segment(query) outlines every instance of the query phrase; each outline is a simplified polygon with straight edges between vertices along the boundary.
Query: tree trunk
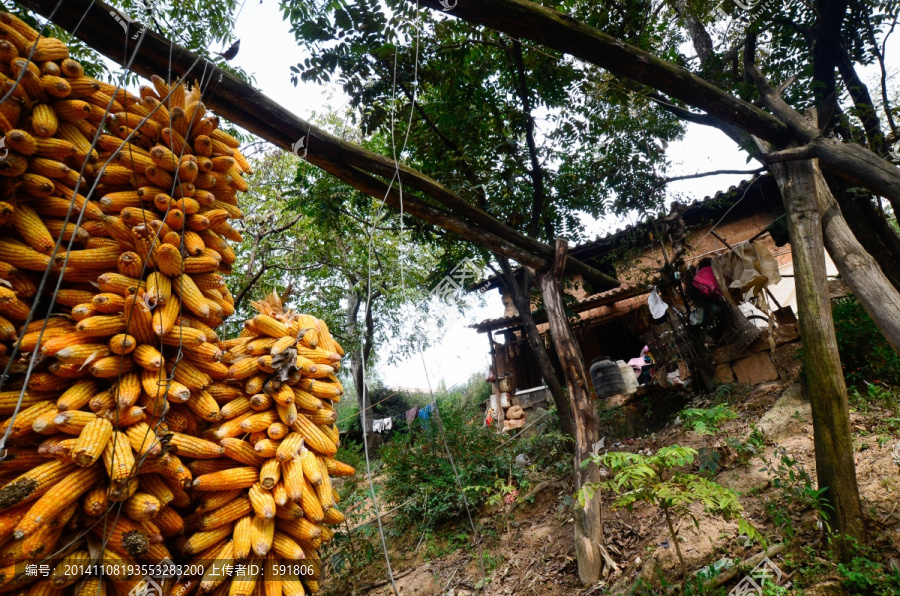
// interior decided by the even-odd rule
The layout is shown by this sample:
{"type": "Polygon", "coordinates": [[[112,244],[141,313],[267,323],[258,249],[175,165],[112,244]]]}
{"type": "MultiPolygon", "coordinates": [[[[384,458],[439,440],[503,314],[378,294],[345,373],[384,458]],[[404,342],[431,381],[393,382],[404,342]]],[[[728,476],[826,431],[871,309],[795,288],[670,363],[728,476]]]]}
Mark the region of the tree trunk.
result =
{"type": "MultiPolygon", "coordinates": [[[[357,349],[349,349],[350,365],[350,371],[353,381],[359,409],[363,412],[368,406],[368,397],[365,385],[363,359],[361,351],[357,349]]],[[[347,297],[348,302],[346,323],[347,335],[354,341],[358,340],[359,326],[359,310],[364,302],[362,297],[352,290],[347,297]]]]}
{"type": "Polygon", "coordinates": [[[855,197],[848,192],[846,183],[838,177],[825,175],[826,183],[837,201],[848,226],[865,251],[873,258],[894,288],[900,290],[900,237],[890,226],[883,215],[879,213],[868,195],[855,197]]]}
{"type": "Polygon", "coordinates": [[[508,260],[501,255],[495,255],[502,268],[506,284],[521,319],[528,342],[540,370],[541,375],[549,390],[556,406],[560,421],[560,427],[563,433],[574,438],[576,433],[572,410],[565,392],[557,377],[556,372],[534,320],[531,310],[530,283],[530,273],[527,268],[523,268],[525,278],[523,286],[519,286],[508,260]]]}
{"type": "MultiPolygon", "coordinates": [[[[812,409],[818,487],[829,489],[823,494],[834,509],[830,512],[832,537],[842,560],[849,560],[849,546],[845,538],[862,539],[864,534],[861,507],[857,482],[846,388],[839,358],[825,271],[823,230],[823,219],[829,227],[835,228],[837,206],[816,164],[811,159],[774,165],[772,169],[781,190],[787,215],[792,252],[805,368],[812,409]],[[828,208],[829,199],[835,210],[828,208]]],[[[847,235],[851,232],[841,217],[847,235]]]]}
{"type": "MultiPolygon", "coordinates": [[[[596,410],[590,396],[587,371],[579,345],[572,332],[565,314],[560,283],[568,247],[566,240],[558,239],[552,269],[537,276],[548,318],[551,336],[566,379],[568,392],[575,423],[575,491],[579,490],[586,483],[598,483],[602,480],[597,466],[592,464],[583,469],[582,464],[590,455],[594,445],[599,439],[599,422],[596,410]]],[[[579,577],[586,586],[599,580],[607,554],[604,545],[601,492],[599,488],[584,507],[575,506],[575,543],[579,577]]]]}

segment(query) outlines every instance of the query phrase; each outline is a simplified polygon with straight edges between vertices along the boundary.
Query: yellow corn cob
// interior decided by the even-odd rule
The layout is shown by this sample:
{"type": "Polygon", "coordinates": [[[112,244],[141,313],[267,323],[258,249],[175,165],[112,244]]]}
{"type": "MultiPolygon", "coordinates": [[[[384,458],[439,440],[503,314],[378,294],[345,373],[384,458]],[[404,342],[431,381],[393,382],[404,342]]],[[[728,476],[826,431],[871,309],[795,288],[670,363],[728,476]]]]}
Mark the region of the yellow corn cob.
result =
{"type": "Polygon", "coordinates": [[[254,432],[266,430],[270,424],[278,421],[278,413],[271,410],[255,413],[245,419],[241,423],[241,429],[245,432],[254,432]]]}
{"type": "Polygon", "coordinates": [[[182,549],[185,554],[189,555],[198,553],[216,544],[225,538],[231,535],[233,530],[233,524],[227,524],[218,528],[208,531],[196,532],[183,544],[182,549]]]}
{"type": "MultiPolygon", "coordinates": [[[[63,112],[58,116],[57,111],[61,102],[57,102],[56,109],[47,104],[37,104],[32,111],[32,126],[35,134],[41,137],[51,137],[57,132],[59,125],[59,118],[61,117],[65,120],[70,120],[62,114],[69,115],[68,111],[63,112]]],[[[63,106],[65,110],[69,106],[63,106]]]]}
{"type": "Polygon", "coordinates": [[[226,450],[220,445],[176,432],[171,435],[170,444],[177,448],[177,453],[182,456],[191,458],[208,459],[216,458],[226,453],[226,450]]]}
{"type": "Polygon", "coordinates": [[[255,554],[259,556],[263,556],[271,550],[274,538],[275,524],[275,519],[256,516],[252,518],[250,534],[252,549],[255,554]]]}
{"type": "Polygon", "coordinates": [[[221,419],[220,409],[214,398],[205,390],[191,391],[191,396],[186,405],[190,408],[192,412],[204,420],[211,422],[217,421],[221,419]]]}
{"type": "Polygon", "coordinates": [[[271,490],[278,484],[281,477],[281,471],[280,464],[276,458],[270,458],[260,467],[259,480],[263,488],[271,490]]]}
{"type": "MultiPolygon", "coordinates": [[[[215,589],[220,586],[227,588],[229,584],[225,583],[228,578],[228,574],[224,571],[226,565],[232,566],[235,559],[235,551],[234,544],[230,541],[219,547],[220,546],[216,546],[211,549],[215,555],[208,555],[218,564],[206,566],[205,572],[199,582],[199,586],[201,593],[208,593],[219,594],[215,589]]],[[[191,581],[196,584],[196,579],[191,581]]]]}
{"type": "Polygon", "coordinates": [[[42,272],[47,269],[50,263],[50,257],[45,254],[40,253],[29,247],[19,245],[4,241],[0,241],[0,260],[4,261],[17,268],[22,269],[42,272]]]}
{"type": "Polygon", "coordinates": [[[19,439],[29,435],[32,431],[32,425],[40,416],[55,409],[53,402],[48,400],[43,400],[34,403],[20,410],[19,415],[14,419],[10,419],[4,422],[0,428],[0,432],[6,432],[11,427],[9,438],[19,439]]]}
{"type": "Polygon", "coordinates": [[[163,506],[160,511],[154,519],[154,521],[160,529],[163,536],[170,538],[175,536],[183,532],[185,526],[183,518],[173,509],[167,506],[163,506]]]}
{"type": "Polygon", "coordinates": [[[77,469],[72,471],[60,481],[48,489],[29,510],[25,516],[16,527],[14,535],[18,541],[32,535],[44,524],[67,507],[78,500],[82,494],[91,488],[102,479],[102,470],[96,466],[91,468],[77,469]]]}
{"type": "Polygon", "coordinates": [[[224,488],[248,488],[258,481],[258,469],[251,467],[239,467],[200,476],[194,479],[192,485],[195,490],[200,491],[222,490],[224,488]]]}
{"type": "Polygon", "coordinates": [[[276,530],[274,533],[273,542],[274,552],[280,557],[288,561],[298,561],[305,558],[305,554],[303,550],[291,536],[281,531],[276,530]]]}
{"type": "Polygon", "coordinates": [[[101,418],[94,418],[87,423],[80,434],[74,452],[75,463],[80,466],[87,467],[93,465],[102,455],[113,433],[113,426],[108,420],[101,418]]]}
{"type": "Polygon", "coordinates": [[[124,431],[133,451],[139,456],[143,458],[148,457],[156,457],[161,451],[162,447],[162,443],[154,430],[149,425],[144,422],[139,422],[129,425],[124,431]]]}
{"type": "Polygon", "coordinates": [[[324,458],[324,459],[329,475],[336,477],[351,476],[355,474],[355,469],[348,465],[329,457],[324,458]]]}
{"type": "Polygon", "coordinates": [[[109,504],[107,487],[99,486],[86,492],[82,499],[82,511],[87,515],[91,517],[98,517],[106,512],[109,504]]]}
{"type": "Polygon", "coordinates": [[[155,308],[152,314],[152,329],[155,334],[159,336],[164,336],[170,332],[175,325],[181,308],[180,301],[173,299],[168,299],[165,303],[155,308]]]}
{"type": "Polygon", "coordinates": [[[205,318],[209,316],[210,312],[209,307],[204,300],[202,293],[193,281],[188,275],[182,274],[172,280],[172,288],[176,294],[178,294],[186,308],[198,316],[205,318]]]}
{"type": "Polygon", "coordinates": [[[225,456],[229,458],[249,466],[257,468],[261,467],[265,459],[258,455],[251,444],[238,438],[229,437],[220,440],[220,443],[224,449],[225,456]]]}
{"type": "Polygon", "coordinates": [[[250,500],[246,497],[242,496],[225,504],[217,509],[203,514],[196,520],[195,525],[200,531],[208,531],[222,526],[226,524],[230,524],[247,515],[252,511],[250,500]]]}
{"type": "Polygon", "coordinates": [[[259,484],[255,484],[248,490],[248,496],[255,515],[260,518],[271,519],[275,517],[276,506],[273,495],[259,484]]]}
{"type": "Polygon", "coordinates": [[[227,402],[221,409],[221,417],[224,419],[231,419],[244,414],[248,412],[252,409],[250,400],[245,397],[239,397],[227,402]]]}
{"type": "Polygon", "coordinates": [[[310,484],[319,485],[323,482],[321,469],[320,469],[317,458],[313,452],[307,449],[302,449],[298,454],[298,458],[301,464],[304,476],[310,484]]]}
{"type": "Polygon", "coordinates": [[[114,431],[112,436],[108,442],[103,454],[104,465],[111,482],[117,484],[123,484],[133,474],[135,466],[135,460],[130,441],[124,433],[118,431],[114,431]]]}

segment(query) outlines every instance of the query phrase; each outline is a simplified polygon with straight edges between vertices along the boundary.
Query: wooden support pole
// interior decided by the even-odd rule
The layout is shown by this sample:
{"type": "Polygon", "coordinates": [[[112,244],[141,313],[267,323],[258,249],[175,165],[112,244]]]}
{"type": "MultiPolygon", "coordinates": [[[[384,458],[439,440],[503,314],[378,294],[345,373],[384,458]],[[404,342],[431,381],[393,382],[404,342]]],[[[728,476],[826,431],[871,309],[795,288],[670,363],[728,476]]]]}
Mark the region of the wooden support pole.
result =
{"type": "Polygon", "coordinates": [[[827,489],[823,496],[833,509],[826,512],[830,517],[831,537],[842,560],[850,560],[850,548],[846,538],[861,540],[864,535],[861,505],[857,481],[847,393],[838,351],[829,295],[823,288],[827,288],[821,211],[819,207],[824,201],[816,197],[823,190],[816,181],[823,176],[812,159],[772,165],[772,169],[781,190],[787,216],[794,267],[800,330],[803,343],[803,354],[812,412],[818,486],[827,489]]]}
{"type": "MultiPolygon", "coordinates": [[[[575,490],[579,490],[586,482],[599,483],[602,479],[596,464],[582,469],[582,462],[588,459],[594,446],[599,440],[599,421],[596,409],[591,399],[588,373],[579,344],[573,334],[566,316],[562,297],[561,280],[568,249],[568,242],[558,238],[552,268],[536,276],[540,287],[549,324],[551,336],[566,379],[568,394],[574,418],[575,434],[575,490]]],[[[575,516],[575,543],[579,577],[585,585],[591,585],[599,579],[608,555],[604,547],[603,522],[601,492],[598,488],[592,499],[588,500],[583,508],[576,505],[575,516]]]]}
{"type": "Polygon", "coordinates": [[[497,402],[496,418],[497,432],[502,434],[503,430],[503,423],[505,419],[505,414],[503,410],[500,396],[501,392],[499,385],[499,370],[497,366],[496,355],[496,344],[491,333],[490,329],[487,334],[490,346],[491,368],[492,375],[494,379],[492,383],[492,395],[496,396],[497,402]]]}
{"type": "MultiPolygon", "coordinates": [[[[134,39],[140,27],[124,32],[113,8],[100,0],[19,0],[19,4],[47,18],[64,29],[72,31],[95,50],[142,76],[160,75],[183,76],[189,81],[198,80],[203,84],[203,99],[207,107],[239,126],[283,149],[290,151],[294,143],[304,137],[307,161],[325,170],[359,190],[398,209],[401,205],[396,182],[392,188],[382,180],[396,177],[408,189],[415,189],[444,206],[438,209],[409,192],[404,193],[402,206],[406,212],[450,231],[469,241],[509,257],[524,265],[539,268],[549,267],[553,254],[552,247],[517,231],[464,199],[427,175],[332,135],[292,113],[237,77],[148,29],[134,39]]],[[[620,286],[617,280],[573,258],[569,263],[570,272],[581,274],[603,290],[620,286]]]]}

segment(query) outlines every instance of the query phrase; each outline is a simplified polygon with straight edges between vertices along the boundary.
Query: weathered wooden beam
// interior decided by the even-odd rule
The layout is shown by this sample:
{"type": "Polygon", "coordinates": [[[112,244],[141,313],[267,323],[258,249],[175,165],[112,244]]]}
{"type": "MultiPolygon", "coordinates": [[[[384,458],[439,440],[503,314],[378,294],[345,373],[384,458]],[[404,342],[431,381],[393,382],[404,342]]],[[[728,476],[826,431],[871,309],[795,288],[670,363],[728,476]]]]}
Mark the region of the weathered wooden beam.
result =
{"type": "MultiPolygon", "coordinates": [[[[203,101],[209,108],[237,125],[285,150],[290,150],[298,140],[305,137],[306,160],[380,200],[384,198],[389,186],[374,176],[392,179],[396,173],[404,187],[416,189],[442,205],[446,209],[436,209],[408,192],[403,197],[404,210],[429,222],[449,230],[472,242],[498,252],[529,266],[546,267],[552,262],[553,248],[517,231],[465,200],[425,174],[334,136],[292,113],[237,77],[158,34],[149,30],[131,39],[141,28],[133,26],[125,32],[112,7],[98,0],[18,0],[19,4],[47,18],[53,15],[53,22],[76,35],[101,54],[145,77],[170,74],[200,81],[204,88],[203,101]]],[[[579,261],[569,262],[569,272],[581,274],[603,288],[618,287],[617,280],[579,261]]],[[[392,193],[387,202],[393,207],[400,208],[399,195],[392,193]]]]}
{"type": "Polygon", "coordinates": [[[601,67],[615,75],[630,79],[660,91],[779,146],[786,144],[791,136],[788,127],[777,118],[748,102],[742,100],[708,82],[686,69],[666,61],[650,53],[625,43],[568,15],[528,0],[460,0],[452,10],[446,10],[439,0],[407,0],[410,2],[506,33],[516,39],[529,39],[601,67]]]}

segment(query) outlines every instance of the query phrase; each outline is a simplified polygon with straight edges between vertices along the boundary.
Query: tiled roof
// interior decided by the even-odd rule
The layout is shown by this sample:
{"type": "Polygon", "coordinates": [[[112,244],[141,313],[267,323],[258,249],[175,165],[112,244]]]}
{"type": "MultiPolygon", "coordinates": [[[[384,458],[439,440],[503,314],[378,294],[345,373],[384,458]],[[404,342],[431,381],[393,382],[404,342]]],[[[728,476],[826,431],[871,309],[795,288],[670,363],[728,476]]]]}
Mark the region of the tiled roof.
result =
{"type": "MultiPolygon", "coordinates": [[[[762,187],[775,181],[770,175],[764,175],[745,180],[736,186],[732,186],[724,191],[719,191],[714,195],[705,197],[686,204],[686,210],[683,216],[685,223],[689,226],[702,220],[707,217],[715,215],[720,211],[724,213],[733,204],[731,199],[738,200],[754,185],[762,187]]],[[[658,213],[657,216],[636,224],[630,224],[623,228],[610,232],[603,236],[598,236],[593,240],[578,245],[569,250],[569,254],[574,257],[588,253],[612,249],[622,241],[633,235],[644,235],[655,230],[666,213],[658,213]]]]}
{"type": "MultiPolygon", "coordinates": [[[[724,217],[733,207],[739,211],[761,207],[771,207],[782,203],[774,178],[767,174],[749,179],[727,189],[687,204],[683,218],[688,228],[714,217],[724,217]],[[751,190],[758,192],[765,201],[761,206],[761,200],[751,201],[744,201],[739,205],[735,204],[751,190]]],[[[660,220],[667,215],[659,212],[656,216],[645,221],[629,225],[570,248],[569,255],[586,262],[590,259],[599,257],[628,242],[641,241],[660,226],[660,220]]],[[[498,285],[498,277],[494,275],[474,284],[469,291],[492,289],[498,285]]]]}
{"type": "MultiPolygon", "coordinates": [[[[722,218],[732,213],[736,215],[747,210],[781,207],[781,199],[773,177],[767,174],[749,179],[727,189],[687,204],[683,219],[688,227],[699,224],[712,218],[722,218]],[[760,195],[755,200],[743,201],[739,206],[737,202],[752,190],[760,195]]],[[[568,254],[584,261],[601,256],[628,242],[641,241],[657,229],[666,213],[659,213],[656,217],[614,231],[571,248],[568,254]]],[[[579,312],[649,292],[649,286],[641,287],[626,283],[619,287],[589,296],[578,301],[574,311],[579,312]]],[[[520,323],[520,318],[516,315],[485,320],[471,326],[480,332],[514,326],[520,323]]],[[[497,275],[473,285],[476,289],[486,285],[489,289],[498,285],[497,275]]],[[[535,314],[535,322],[542,322],[547,318],[543,312],[535,314]]]]}

